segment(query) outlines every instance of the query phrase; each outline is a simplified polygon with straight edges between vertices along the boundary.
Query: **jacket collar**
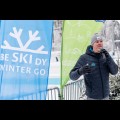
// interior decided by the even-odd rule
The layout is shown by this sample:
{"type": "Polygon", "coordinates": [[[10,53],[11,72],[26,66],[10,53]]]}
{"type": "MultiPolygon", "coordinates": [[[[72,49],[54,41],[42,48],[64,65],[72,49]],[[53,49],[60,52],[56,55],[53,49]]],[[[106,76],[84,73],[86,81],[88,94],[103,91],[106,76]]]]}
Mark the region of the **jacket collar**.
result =
{"type": "Polygon", "coordinates": [[[86,50],[86,54],[93,56],[95,56],[95,57],[99,55],[102,55],[98,53],[94,53],[93,50],[93,46],[91,45],[89,45],[86,50]]]}

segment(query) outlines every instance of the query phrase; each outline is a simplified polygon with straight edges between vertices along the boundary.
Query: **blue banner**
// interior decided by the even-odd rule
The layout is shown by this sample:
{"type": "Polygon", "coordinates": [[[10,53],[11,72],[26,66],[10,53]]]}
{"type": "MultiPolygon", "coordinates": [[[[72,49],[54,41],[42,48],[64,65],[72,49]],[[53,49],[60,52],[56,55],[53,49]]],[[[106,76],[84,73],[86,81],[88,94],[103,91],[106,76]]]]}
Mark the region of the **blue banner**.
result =
{"type": "Polygon", "coordinates": [[[0,99],[10,99],[19,98],[25,95],[28,95],[34,93],[39,93],[37,99],[41,99],[42,100],[46,99],[46,93],[48,82],[49,70],[51,53],[52,43],[53,22],[53,20],[1,20],[0,42],[0,99]]]}
{"type": "Polygon", "coordinates": [[[103,22],[103,23],[107,20],[94,20],[97,22],[103,22]]]}

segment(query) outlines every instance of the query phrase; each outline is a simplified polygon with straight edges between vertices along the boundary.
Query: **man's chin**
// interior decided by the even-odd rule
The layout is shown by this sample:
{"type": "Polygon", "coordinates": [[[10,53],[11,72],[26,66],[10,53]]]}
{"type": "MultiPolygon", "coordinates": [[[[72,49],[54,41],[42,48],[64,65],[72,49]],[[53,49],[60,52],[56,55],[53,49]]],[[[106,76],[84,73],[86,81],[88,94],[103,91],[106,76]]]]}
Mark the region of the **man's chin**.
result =
{"type": "Polygon", "coordinates": [[[102,47],[98,49],[98,53],[100,53],[103,48],[102,47]]]}

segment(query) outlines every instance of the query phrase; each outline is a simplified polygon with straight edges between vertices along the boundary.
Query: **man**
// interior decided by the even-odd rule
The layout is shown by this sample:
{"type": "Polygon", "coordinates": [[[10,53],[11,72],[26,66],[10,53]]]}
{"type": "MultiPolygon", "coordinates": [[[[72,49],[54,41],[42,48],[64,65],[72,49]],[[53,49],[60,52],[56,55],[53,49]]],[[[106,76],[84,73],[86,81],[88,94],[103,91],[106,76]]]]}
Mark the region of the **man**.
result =
{"type": "Polygon", "coordinates": [[[101,36],[97,33],[92,37],[91,41],[91,45],[88,46],[85,54],[81,55],[73,69],[71,70],[69,75],[71,79],[72,80],[76,80],[82,75],[84,75],[84,79],[86,88],[86,93],[88,101],[89,100],[108,100],[109,98],[109,92],[110,94],[109,85],[109,73],[111,73],[113,75],[117,74],[118,70],[118,66],[117,65],[112,58],[108,52],[104,49],[103,48],[103,40],[101,36]]]}

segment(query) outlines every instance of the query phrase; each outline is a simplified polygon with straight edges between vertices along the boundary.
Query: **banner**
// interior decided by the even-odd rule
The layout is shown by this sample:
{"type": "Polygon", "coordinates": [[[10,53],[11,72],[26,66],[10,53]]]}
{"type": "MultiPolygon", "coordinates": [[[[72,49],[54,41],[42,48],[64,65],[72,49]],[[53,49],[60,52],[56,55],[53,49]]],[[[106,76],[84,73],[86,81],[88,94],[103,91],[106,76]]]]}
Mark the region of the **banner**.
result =
{"type": "MultiPolygon", "coordinates": [[[[50,59],[51,55],[52,41],[53,24],[53,20],[1,20],[0,42],[0,99],[9,99],[20,98],[21,96],[33,93],[36,93],[47,90],[48,79],[49,73],[50,59]]],[[[45,91],[44,94],[39,94],[39,95],[38,99],[42,99],[42,100],[46,98],[46,96],[45,91]]]]}
{"type": "Polygon", "coordinates": [[[70,71],[74,66],[81,54],[85,53],[87,47],[90,43],[91,38],[94,33],[100,32],[103,26],[103,23],[101,21],[91,20],[66,20],[64,21],[63,32],[62,44],[61,57],[61,87],[62,89],[67,82],[68,82],[69,78],[69,73],[70,71]]]}

